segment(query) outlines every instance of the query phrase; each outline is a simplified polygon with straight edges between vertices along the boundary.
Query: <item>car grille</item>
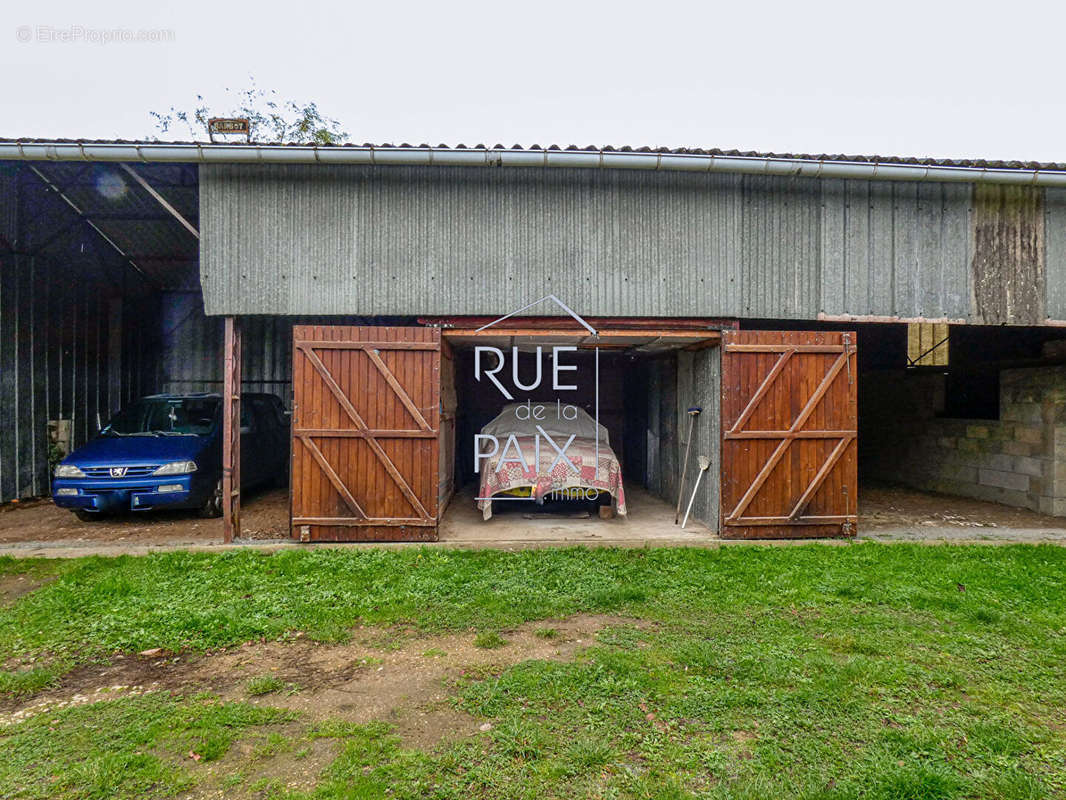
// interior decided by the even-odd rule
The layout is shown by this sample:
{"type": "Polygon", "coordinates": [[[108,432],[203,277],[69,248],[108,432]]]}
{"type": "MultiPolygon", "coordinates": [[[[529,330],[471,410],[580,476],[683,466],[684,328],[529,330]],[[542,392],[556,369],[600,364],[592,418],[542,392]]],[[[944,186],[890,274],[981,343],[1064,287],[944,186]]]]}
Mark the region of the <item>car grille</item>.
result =
{"type": "MultiPolygon", "coordinates": [[[[82,471],[89,477],[144,477],[153,474],[160,465],[136,465],[125,467],[125,475],[112,475],[111,472],[112,467],[82,467],[82,471]]],[[[117,467],[115,468],[122,469],[123,467],[117,467]]]]}

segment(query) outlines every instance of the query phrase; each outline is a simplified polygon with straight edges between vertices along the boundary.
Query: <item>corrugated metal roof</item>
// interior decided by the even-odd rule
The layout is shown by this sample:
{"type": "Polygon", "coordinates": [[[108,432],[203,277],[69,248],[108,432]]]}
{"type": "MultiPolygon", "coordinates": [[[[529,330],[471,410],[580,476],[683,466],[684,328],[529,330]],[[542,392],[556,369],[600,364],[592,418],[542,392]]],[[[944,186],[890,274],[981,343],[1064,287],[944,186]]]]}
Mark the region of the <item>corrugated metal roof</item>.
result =
{"type": "MultiPolygon", "coordinates": [[[[158,286],[174,288],[198,284],[199,241],[125,172],[109,164],[52,163],[34,162],[33,167],[118,248],[135,266],[158,286]]],[[[198,225],[199,211],[198,175],[195,167],[165,164],[138,164],[135,170],[194,226],[198,225]]]]}
{"type": "MultiPolygon", "coordinates": [[[[779,153],[747,150],[718,148],[612,145],[522,145],[484,144],[468,145],[394,143],[351,143],[324,145],[311,142],[254,142],[250,144],[275,147],[315,147],[322,150],[346,149],[405,150],[423,150],[427,149],[465,151],[472,150],[631,153],[671,155],[694,155],[862,164],[883,164],[978,169],[1066,171],[1066,162],[1045,162],[1025,160],[967,159],[845,154],[779,153]]],[[[53,144],[78,145],[141,145],[190,147],[237,148],[247,147],[249,143],[235,142],[172,141],[123,139],[77,139],[65,138],[45,139],[29,137],[15,138],[0,137],[0,144],[38,145],[53,144]]]]}

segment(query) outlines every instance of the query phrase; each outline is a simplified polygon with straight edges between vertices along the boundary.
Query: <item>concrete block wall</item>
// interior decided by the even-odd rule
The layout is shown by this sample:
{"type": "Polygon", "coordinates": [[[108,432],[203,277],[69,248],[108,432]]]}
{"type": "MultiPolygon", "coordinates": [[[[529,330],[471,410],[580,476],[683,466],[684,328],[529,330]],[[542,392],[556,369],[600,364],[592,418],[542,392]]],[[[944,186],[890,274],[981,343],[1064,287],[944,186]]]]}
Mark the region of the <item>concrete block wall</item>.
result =
{"type": "Polygon", "coordinates": [[[1000,418],[996,420],[968,420],[937,417],[945,399],[943,375],[925,374],[876,373],[863,376],[860,416],[860,467],[862,476],[929,490],[1001,503],[1057,516],[1066,516],[1066,366],[1004,370],[1000,376],[1000,418]]]}

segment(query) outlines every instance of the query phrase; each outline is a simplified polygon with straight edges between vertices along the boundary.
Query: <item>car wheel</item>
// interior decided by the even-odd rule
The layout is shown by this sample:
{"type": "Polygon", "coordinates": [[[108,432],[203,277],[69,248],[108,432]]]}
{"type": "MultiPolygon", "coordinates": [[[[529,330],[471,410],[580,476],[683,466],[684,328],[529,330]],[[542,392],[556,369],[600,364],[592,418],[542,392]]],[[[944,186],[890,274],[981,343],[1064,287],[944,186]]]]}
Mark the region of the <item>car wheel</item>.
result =
{"type": "Polygon", "coordinates": [[[103,514],[99,512],[91,512],[79,509],[73,512],[77,519],[83,522],[97,522],[103,518],[103,514]]]}
{"type": "Polygon", "coordinates": [[[222,481],[220,478],[217,482],[213,492],[207,497],[199,509],[200,516],[206,518],[216,518],[222,515],[222,481]]]}

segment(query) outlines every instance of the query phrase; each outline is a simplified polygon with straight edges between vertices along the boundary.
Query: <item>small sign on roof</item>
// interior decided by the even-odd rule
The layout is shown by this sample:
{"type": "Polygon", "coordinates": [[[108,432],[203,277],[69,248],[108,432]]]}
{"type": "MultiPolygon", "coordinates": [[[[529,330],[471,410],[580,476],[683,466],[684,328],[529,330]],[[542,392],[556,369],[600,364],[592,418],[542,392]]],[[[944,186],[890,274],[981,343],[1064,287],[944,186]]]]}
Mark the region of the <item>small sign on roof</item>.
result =
{"type": "Polygon", "coordinates": [[[250,137],[250,121],[246,118],[210,118],[208,122],[209,134],[212,138],[216,135],[232,135],[250,137]]]}

